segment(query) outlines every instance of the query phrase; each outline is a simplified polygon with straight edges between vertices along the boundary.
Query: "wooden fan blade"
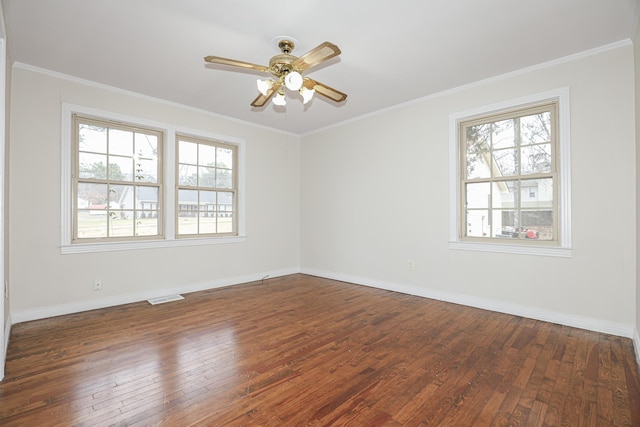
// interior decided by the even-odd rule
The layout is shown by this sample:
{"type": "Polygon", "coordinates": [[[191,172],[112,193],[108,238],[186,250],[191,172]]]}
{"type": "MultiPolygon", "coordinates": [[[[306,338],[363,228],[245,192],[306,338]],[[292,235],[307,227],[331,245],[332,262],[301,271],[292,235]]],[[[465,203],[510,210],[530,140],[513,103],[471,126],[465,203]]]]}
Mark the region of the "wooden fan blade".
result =
{"type": "Polygon", "coordinates": [[[340,54],[341,50],[335,45],[329,42],[324,42],[315,48],[300,57],[293,62],[293,65],[297,70],[302,71],[317,65],[340,54]]]}
{"type": "Polygon", "coordinates": [[[336,102],[342,102],[346,100],[347,94],[339,91],[326,85],[309,78],[305,78],[303,84],[307,89],[314,89],[316,93],[324,96],[336,102]]]}
{"type": "Polygon", "coordinates": [[[259,95],[251,104],[251,106],[256,107],[261,107],[265,105],[278,90],[281,86],[280,84],[274,84],[272,88],[267,91],[267,95],[263,95],[261,92],[259,95]]]}
{"type": "Polygon", "coordinates": [[[268,67],[246,62],[214,56],[209,55],[204,58],[205,61],[211,63],[244,68],[254,70],[261,72],[266,72],[269,70],[268,67]]]}

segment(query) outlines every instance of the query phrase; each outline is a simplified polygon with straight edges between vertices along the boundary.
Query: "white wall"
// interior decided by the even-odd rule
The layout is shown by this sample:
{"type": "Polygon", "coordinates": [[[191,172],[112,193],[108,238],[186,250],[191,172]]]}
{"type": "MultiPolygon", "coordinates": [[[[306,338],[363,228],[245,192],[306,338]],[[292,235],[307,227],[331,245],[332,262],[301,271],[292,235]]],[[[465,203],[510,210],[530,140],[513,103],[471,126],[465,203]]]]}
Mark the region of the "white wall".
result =
{"type": "Polygon", "coordinates": [[[10,185],[10,267],[11,307],[14,322],[161,295],[168,290],[185,291],[259,279],[268,273],[272,276],[297,272],[299,267],[299,138],[281,133],[170,104],[41,72],[18,64],[13,70],[12,87],[10,149],[11,176],[10,185]],[[60,163],[61,143],[61,108],[64,102],[246,140],[246,222],[247,238],[245,243],[82,254],[60,255],[61,205],[60,163]],[[103,291],[92,291],[93,278],[103,279],[103,291]]]}
{"type": "Polygon", "coordinates": [[[621,43],[599,51],[461,88],[302,137],[301,147],[301,267],[304,272],[470,304],[613,333],[631,336],[636,320],[636,196],[633,69],[633,49],[630,43],[621,43]],[[449,213],[448,122],[450,114],[560,88],[570,87],[572,172],[573,258],[565,258],[461,251],[448,248],[449,213]],[[414,262],[414,270],[408,270],[408,259],[414,262]]]}

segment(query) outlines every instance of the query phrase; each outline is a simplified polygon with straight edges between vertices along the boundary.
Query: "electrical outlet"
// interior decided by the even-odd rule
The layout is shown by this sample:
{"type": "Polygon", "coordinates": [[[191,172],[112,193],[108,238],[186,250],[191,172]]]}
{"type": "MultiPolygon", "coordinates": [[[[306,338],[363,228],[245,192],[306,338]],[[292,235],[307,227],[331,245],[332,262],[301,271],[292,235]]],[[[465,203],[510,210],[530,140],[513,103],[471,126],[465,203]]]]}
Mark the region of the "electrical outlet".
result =
{"type": "Polygon", "coordinates": [[[414,268],[414,261],[412,260],[408,260],[407,266],[408,270],[412,271],[414,268]]]}
{"type": "Polygon", "coordinates": [[[98,291],[102,290],[102,281],[99,279],[94,279],[93,284],[93,289],[94,291],[98,291]]]}

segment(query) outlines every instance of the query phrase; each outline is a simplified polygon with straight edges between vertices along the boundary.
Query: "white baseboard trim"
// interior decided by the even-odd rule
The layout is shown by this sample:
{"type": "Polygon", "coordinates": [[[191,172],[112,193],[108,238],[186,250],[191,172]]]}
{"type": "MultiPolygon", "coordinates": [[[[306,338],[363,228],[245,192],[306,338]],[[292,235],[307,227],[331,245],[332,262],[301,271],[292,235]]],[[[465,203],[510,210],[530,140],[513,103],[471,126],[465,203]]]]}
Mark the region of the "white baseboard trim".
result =
{"type": "Polygon", "coordinates": [[[6,359],[6,354],[7,356],[9,342],[12,323],[12,317],[10,313],[5,324],[4,339],[4,343],[0,343],[0,345],[3,345],[2,349],[3,353],[1,358],[0,356],[0,382],[4,379],[6,359]]]}
{"type": "Polygon", "coordinates": [[[74,303],[51,306],[21,311],[16,311],[12,312],[13,324],[63,315],[143,301],[174,294],[183,294],[246,283],[260,280],[266,276],[271,278],[293,274],[301,272],[298,268],[291,268],[252,274],[191,284],[173,288],[121,295],[74,303]]]}
{"type": "Polygon", "coordinates": [[[640,331],[636,328],[635,327],[634,332],[633,341],[636,359],[639,368],[640,370],[640,331]]]}
{"type": "MultiPolygon", "coordinates": [[[[458,294],[406,284],[402,284],[355,276],[315,269],[302,267],[300,273],[367,286],[443,301],[498,312],[579,328],[629,338],[634,337],[634,326],[574,315],[533,307],[514,304],[461,294],[458,294]]],[[[636,333],[636,356],[640,344],[636,333]]]]}
{"type": "Polygon", "coordinates": [[[9,342],[11,329],[12,325],[13,325],[12,316],[13,315],[9,314],[7,321],[5,325],[5,333],[4,337],[5,337],[4,348],[5,356],[8,349],[9,342]]]}

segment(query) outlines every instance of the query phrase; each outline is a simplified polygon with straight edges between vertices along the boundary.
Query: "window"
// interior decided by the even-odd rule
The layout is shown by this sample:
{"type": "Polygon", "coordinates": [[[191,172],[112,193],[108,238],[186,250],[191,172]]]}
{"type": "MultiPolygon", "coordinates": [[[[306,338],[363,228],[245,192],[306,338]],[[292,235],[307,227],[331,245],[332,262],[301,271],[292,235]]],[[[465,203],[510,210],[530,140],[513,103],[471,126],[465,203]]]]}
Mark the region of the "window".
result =
{"type": "Polygon", "coordinates": [[[181,135],[177,135],[178,162],[177,171],[177,237],[200,235],[232,235],[237,233],[236,220],[236,180],[235,176],[237,152],[237,147],[233,145],[224,143],[181,135]]]}
{"type": "Polygon", "coordinates": [[[468,121],[460,123],[461,157],[461,187],[462,205],[465,209],[461,216],[462,224],[460,228],[462,238],[483,239],[557,241],[556,222],[556,171],[555,150],[557,116],[555,102],[527,109],[468,121]]]}
{"type": "Polygon", "coordinates": [[[73,220],[73,242],[84,242],[100,240],[128,240],[142,238],[162,238],[162,182],[161,165],[162,133],[151,129],[143,129],[119,123],[99,120],[75,115],[73,119],[74,138],[73,187],[75,206],[73,220]]]}
{"type": "Polygon", "coordinates": [[[143,118],[124,115],[77,105],[63,104],[61,175],[61,254],[67,254],[217,244],[240,243],[246,241],[245,230],[244,170],[246,145],[244,140],[143,118]]]}
{"type": "Polygon", "coordinates": [[[453,210],[456,222],[452,224],[451,248],[464,249],[562,256],[571,256],[570,245],[568,118],[568,91],[561,90],[451,116],[452,136],[452,184],[453,210]]]}

